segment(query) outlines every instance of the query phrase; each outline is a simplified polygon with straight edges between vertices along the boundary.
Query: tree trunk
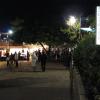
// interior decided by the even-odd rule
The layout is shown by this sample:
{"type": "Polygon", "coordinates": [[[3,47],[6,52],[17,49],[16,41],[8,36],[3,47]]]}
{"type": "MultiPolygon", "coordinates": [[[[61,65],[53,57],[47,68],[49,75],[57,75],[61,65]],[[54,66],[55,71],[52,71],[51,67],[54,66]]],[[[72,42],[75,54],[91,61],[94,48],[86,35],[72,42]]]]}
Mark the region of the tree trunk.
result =
{"type": "Polygon", "coordinates": [[[47,51],[44,46],[40,41],[39,43],[43,48],[45,51],[46,53],[47,51]]]}

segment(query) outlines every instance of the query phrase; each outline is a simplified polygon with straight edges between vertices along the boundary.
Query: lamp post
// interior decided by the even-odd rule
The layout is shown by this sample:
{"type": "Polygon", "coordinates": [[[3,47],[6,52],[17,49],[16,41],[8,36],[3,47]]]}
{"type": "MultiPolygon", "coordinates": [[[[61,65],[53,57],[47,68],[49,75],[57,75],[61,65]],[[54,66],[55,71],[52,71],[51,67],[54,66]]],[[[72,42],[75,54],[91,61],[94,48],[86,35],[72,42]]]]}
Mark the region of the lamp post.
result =
{"type": "MultiPolygon", "coordinates": [[[[70,16],[68,21],[67,22],[67,23],[71,28],[74,24],[75,26],[76,20],[77,19],[73,16],[70,16]]],[[[73,55],[74,47],[71,47],[71,62],[70,67],[72,70],[73,66],[73,55]]]]}
{"type": "MultiPolygon", "coordinates": [[[[73,75],[74,77],[73,72],[73,67],[74,69],[73,64],[73,57],[74,47],[71,47],[70,50],[70,83],[71,87],[70,85],[71,92],[71,96],[72,98],[71,99],[73,100],[73,75]]],[[[68,22],[67,20],[67,25],[71,26],[69,27],[71,28],[75,25],[76,21],[76,18],[74,16],[70,16],[68,22]]],[[[73,29],[73,31],[74,31],[74,30],[73,29]]]]}

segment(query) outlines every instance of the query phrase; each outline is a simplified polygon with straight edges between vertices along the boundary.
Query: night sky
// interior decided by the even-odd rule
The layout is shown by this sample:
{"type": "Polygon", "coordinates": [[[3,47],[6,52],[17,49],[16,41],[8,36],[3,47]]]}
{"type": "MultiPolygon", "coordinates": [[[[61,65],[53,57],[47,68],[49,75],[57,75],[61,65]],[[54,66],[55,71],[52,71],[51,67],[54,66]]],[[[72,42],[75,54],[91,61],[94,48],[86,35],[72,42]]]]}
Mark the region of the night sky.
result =
{"type": "Polygon", "coordinates": [[[25,19],[34,21],[38,20],[39,22],[46,23],[56,23],[57,21],[62,22],[64,19],[65,18],[69,16],[70,15],[74,15],[78,16],[80,15],[84,15],[86,16],[91,14],[95,14],[95,7],[98,5],[100,5],[100,1],[98,0],[31,0],[33,1],[25,0],[21,1],[21,0],[20,1],[16,0],[11,0],[13,1],[7,0],[3,1],[1,0],[0,3],[0,25],[6,24],[11,20],[12,20],[16,17],[20,17],[25,19]]]}

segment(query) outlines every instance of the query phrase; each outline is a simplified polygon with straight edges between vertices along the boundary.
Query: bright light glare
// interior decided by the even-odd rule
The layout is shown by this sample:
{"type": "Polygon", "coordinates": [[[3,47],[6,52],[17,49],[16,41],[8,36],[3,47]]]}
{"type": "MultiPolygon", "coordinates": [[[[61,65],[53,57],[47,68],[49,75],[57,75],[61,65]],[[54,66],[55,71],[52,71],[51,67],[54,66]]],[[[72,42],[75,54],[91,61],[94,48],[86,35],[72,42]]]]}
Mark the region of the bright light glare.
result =
{"type": "Polygon", "coordinates": [[[11,30],[8,31],[9,34],[13,34],[13,31],[11,30]]]}
{"type": "Polygon", "coordinates": [[[75,24],[76,22],[76,18],[74,16],[70,16],[68,21],[67,22],[68,25],[71,26],[75,24]]]}

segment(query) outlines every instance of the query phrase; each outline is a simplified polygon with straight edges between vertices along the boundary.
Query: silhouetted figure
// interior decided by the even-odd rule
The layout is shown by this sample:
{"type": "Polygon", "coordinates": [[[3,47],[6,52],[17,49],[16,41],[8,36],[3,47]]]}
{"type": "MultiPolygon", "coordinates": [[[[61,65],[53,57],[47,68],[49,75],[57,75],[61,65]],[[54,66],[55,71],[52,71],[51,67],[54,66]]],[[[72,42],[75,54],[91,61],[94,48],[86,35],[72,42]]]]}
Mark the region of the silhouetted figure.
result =
{"type": "Polygon", "coordinates": [[[18,54],[15,52],[14,56],[16,67],[18,67],[18,54]]]}
{"type": "Polygon", "coordinates": [[[10,59],[9,53],[6,53],[6,55],[7,67],[9,67],[9,63],[10,59]]]}
{"type": "Polygon", "coordinates": [[[10,63],[11,65],[14,64],[14,54],[11,53],[10,58],[10,63]]]}
{"type": "Polygon", "coordinates": [[[38,50],[37,54],[38,58],[38,62],[40,62],[41,54],[40,50],[38,50]]]}
{"type": "Polygon", "coordinates": [[[20,56],[21,54],[19,50],[18,55],[18,60],[20,60],[20,56]]]}
{"type": "Polygon", "coordinates": [[[0,50],[0,58],[2,54],[2,53],[0,50]]]}
{"type": "Polygon", "coordinates": [[[30,55],[28,51],[27,52],[27,61],[29,61],[29,59],[30,55]]]}
{"type": "Polygon", "coordinates": [[[42,71],[44,72],[45,70],[46,65],[47,55],[43,50],[40,57],[40,58],[42,71]]]}

